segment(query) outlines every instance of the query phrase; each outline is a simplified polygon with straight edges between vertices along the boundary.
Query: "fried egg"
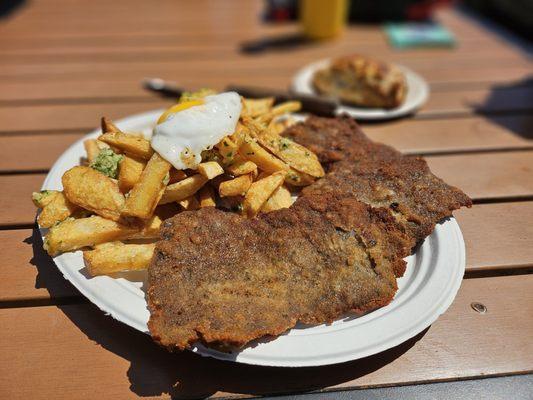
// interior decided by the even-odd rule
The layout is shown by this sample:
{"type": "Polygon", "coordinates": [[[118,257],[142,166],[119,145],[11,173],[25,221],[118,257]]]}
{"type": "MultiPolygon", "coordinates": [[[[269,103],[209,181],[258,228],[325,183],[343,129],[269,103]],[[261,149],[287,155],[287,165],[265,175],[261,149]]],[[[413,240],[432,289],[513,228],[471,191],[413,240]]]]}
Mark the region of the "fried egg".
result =
{"type": "Polygon", "coordinates": [[[166,111],[161,115],[155,128],[151,140],[152,147],[166,160],[179,170],[188,168],[195,169],[201,161],[201,155],[202,151],[210,149],[226,136],[232,134],[235,130],[242,110],[241,99],[237,92],[226,92],[221,94],[207,96],[203,99],[189,101],[177,104],[166,111]]]}

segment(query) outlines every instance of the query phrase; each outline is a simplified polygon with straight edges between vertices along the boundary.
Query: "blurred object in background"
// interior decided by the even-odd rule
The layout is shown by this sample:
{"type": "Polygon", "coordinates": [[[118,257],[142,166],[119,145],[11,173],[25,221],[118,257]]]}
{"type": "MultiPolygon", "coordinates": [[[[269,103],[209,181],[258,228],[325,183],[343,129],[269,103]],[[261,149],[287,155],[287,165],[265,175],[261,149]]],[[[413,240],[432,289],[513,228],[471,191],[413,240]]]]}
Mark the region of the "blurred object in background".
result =
{"type": "MultiPolygon", "coordinates": [[[[430,19],[434,10],[436,7],[448,5],[454,2],[453,0],[343,0],[347,3],[346,7],[349,21],[358,22],[369,22],[399,21],[414,20],[418,21],[430,19]]],[[[299,10],[307,0],[266,0],[266,7],[264,15],[264,20],[275,22],[283,22],[297,19],[299,14],[299,10]]],[[[327,13],[329,7],[337,7],[336,0],[317,0],[310,3],[320,3],[319,7],[327,13]]]]}
{"type": "Polygon", "coordinates": [[[298,15],[298,0],[266,0],[266,4],[265,11],[263,16],[266,21],[281,22],[293,20],[297,19],[298,15]]]}
{"type": "Polygon", "coordinates": [[[530,41],[533,41],[533,0],[463,0],[463,4],[476,11],[498,22],[515,32],[520,34],[530,41]]]}
{"type": "Polygon", "coordinates": [[[407,21],[421,21],[430,19],[434,11],[438,7],[445,6],[454,2],[451,0],[351,0],[349,15],[349,20],[356,22],[364,22],[407,21]]]}
{"type": "Polygon", "coordinates": [[[388,38],[392,46],[400,49],[418,47],[453,47],[455,43],[454,37],[450,31],[438,23],[434,22],[408,22],[406,23],[388,23],[385,28],[388,38]]]}
{"type": "Polygon", "coordinates": [[[300,21],[302,25],[303,31],[306,36],[313,39],[326,39],[333,38],[341,34],[346,24],[346,19],[348,4],[348,0],[332,0],[328,1],[318,0],[300,0],[300,21]]]}

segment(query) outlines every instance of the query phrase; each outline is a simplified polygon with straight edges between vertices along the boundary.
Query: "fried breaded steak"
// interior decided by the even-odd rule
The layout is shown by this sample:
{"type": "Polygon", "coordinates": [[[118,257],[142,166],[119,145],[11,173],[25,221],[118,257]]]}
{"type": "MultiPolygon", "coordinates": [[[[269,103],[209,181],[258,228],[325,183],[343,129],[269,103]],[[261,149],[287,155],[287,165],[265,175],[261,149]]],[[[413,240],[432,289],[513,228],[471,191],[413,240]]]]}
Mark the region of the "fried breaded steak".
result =
{"type": "Polygon", "coordinates": [[[452,210],[471,203],[467,196],[433,176],[422,159],[402,156],[389,147],[369,141],[350,118],[311,118],[289,129],[286,134],[316,152],[328,171],[326,177],[306,188],[291,208],[260,215],[252,219],[210,208],[180,214],[164,222],[149,273],[148,305],[151,313],[149,327],[154,340],[172,350],[189,348],[196,341],[219,348],[240,347],[253,340],[268,335],[277,335],[293,327],[296,323],[315,324],[330,322],[347,313],[361,314],[388,304],[397,290],[396,277],[403,274],[405,267],[404,257],[410,253],[415,244],[429,234],[440,219],[450,215],[452,210]]]}

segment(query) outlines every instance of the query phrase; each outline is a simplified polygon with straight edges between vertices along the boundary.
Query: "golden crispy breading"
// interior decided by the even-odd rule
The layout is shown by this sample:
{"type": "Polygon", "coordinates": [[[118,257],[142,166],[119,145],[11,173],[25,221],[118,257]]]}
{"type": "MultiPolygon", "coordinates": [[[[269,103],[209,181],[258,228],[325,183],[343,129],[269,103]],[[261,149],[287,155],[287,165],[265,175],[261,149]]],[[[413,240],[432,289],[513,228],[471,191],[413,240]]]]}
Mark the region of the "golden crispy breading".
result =
{"type": "Polygon", "coordinates": [[[120,191],[116,182],[110,178],[91,168],[82,166],[76,166],[67,171],[62,177],[62,181],[65,195],[69,201],[83,208],[91,211],[106,218],[116,221],[120,218],[120,213],[124,203],[124,196],[120,191]]]}

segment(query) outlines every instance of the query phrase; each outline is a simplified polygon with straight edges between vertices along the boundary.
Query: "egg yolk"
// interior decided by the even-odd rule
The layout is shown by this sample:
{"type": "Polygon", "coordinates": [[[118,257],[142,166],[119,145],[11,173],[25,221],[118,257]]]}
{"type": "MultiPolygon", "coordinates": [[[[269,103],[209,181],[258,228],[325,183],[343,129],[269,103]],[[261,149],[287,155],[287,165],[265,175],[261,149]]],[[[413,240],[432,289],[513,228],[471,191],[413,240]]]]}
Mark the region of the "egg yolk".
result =
{"type": "Polygon", "coordinates": [[[192,107],[204,104],[204,100],[190,100],[192,101],[188,101],[177,104],[171,107],[165,111],[163,113],[159,118],[157,122],[157,124],[161,124],[167,120],[169,116],[176,113],[192,107]]]}

